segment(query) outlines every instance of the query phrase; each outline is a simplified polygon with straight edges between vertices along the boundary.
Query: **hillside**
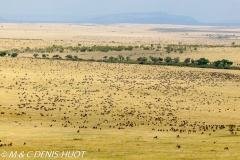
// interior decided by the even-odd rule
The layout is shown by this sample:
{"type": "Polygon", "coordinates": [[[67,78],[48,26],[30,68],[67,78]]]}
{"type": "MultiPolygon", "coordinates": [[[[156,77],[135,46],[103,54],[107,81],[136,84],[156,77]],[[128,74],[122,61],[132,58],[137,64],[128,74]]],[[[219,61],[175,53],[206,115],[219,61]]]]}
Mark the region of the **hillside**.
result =
{"type": "Polygon", "coordinates": [[[6,23],[4,22],[19,23],[124,23],[145,24],[172,24],[193,25],[197,25],[201,24],[200,22],[193,18],[188,16],[172,15],[162,12],[150,12],[146,13],[132,13],[114,14],[102,16],[94,16],[86,18],[85,17],[75,16],[39,16],[35,15],[29,16],[18,15],[14,16],[7,16],[5,20],[5,18],[0,18],[0,23],[6,23]]]}
{"type": "Polygon", "coordinates": [[[200,22],[195,19],[191,17],[186,16],[174,15],[170,15],[166,13],[162,12],[151,12],[147,13],[133,13],[115,14],[98,17],[87,19],[82,22],[93,23],[129,23],[148,24],[184,24],[193,25],[201,24],[200,22]]]}

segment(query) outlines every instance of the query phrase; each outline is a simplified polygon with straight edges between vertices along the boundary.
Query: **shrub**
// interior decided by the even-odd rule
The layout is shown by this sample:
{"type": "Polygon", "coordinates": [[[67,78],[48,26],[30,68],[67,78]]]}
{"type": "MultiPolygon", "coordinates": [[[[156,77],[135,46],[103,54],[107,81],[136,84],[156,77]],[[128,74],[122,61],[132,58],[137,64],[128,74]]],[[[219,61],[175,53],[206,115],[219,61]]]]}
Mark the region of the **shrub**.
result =
{"type": "Polygon", "coordinates": [[[165,60],[166,63],[170,63],[172,60],[172,58],[170,57],[166,57],[165,60]]]}
{"type": "Polygon", "coordinates": [[[5,51],[1,51],[0,54],[1,58],[2,57],[6,56],[7,52],[5,51]]]}
{"type": "Polygon", "coordinates": [[[17,57],[18,55],[18,53],[13,53],[12,52],[11,57],[17,57]]]}

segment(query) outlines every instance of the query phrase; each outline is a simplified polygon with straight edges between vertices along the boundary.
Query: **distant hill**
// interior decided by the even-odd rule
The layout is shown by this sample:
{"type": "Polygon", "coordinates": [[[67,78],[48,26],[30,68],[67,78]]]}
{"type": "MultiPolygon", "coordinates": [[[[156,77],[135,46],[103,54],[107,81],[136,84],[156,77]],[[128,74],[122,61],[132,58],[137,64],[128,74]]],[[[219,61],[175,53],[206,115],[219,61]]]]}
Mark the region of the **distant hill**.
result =
{"type": "Polygon", "coordinates": [[[166,13],[162,12],[150,12],[148,13],[132,13],[116,14],[103,16],[86,19],[80,22],[89,23],[130,23],[149,24],[173,24],[192,25],[198,25],[202,23],[191,17],[175,15],[170,15],[166,13]]]}
{"type": "Polygon", "coordinates": [[[19,15],[7,17],[7,19],[0,18],[0,23],[2,22],[23,23],[129,23],[150,24],[177,24],[196,25],[201,24],[200,22],[195,19],[191,17],[186,16],[170,15],[163,12],[150,12],[148,13],[131,13],[115,14],[103,16],[87,18],[83,19],[82,17],[72,16],[23,16],[19,15]]]}
{"type": "Polygon", "coordinates": [[[7,16],[0,18],[0,23],[106,23],[110,24],[115,23],[123,23],[144,24],[167,24],[186,25],[219,26],[240,26],[240,23],[206,23],[200,22],[197,20],[189,16],[174,15],[170,15],[166,13],[162,12],[149,12],[147,13],[129,13],[115,14],[103,16],[89,17],[88,18],[80,16],[74,15],[76,16],[67,16],[69,15],[64,16],[42,15],[15,15],[7,16]]]}

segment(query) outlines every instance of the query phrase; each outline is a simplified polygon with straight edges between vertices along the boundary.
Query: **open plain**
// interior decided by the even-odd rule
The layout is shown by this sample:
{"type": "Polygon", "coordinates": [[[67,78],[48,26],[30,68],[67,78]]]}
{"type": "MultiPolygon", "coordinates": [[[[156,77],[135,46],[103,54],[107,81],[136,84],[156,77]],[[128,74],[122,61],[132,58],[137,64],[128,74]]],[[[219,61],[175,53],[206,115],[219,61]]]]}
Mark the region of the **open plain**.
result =
{"type": "MultiPolygon", "coordinates": [[[[3,159],[13,159],[8,157],[11,151],[29,153],[35,159],[54,159],[54,155],[50,158],[45,155],[33,155],[38,151],[73,151],[85,151],[83,159],[236,159],[240,159],[240,140],[239,136],[240,124],[240,94],[240,72],[232,70],[210,69],[179,67],[131,64],[73,61],[33,58],[33,52],[19,53],[17,58],[5,57],[0,57],[0,154],[7,151],[8,155],[3,159]]],[[[116,56],[120,54],[136,59],[141,56],[179,57],[183,60],[188,57],[193,58],[205,57],[211,60],[226,59],[233,61],[233,65],[240,65],[240,48],[231,46],[233,41],[239,46],[240,28],[231,27],[193,26],[118,24],[111,25],[80,24],[0,24],[0,51],[16,49],[47,47],[52,45],[73,46],[80,44],[85,46],[100,45],[131,45],[136,46],[177,44],[222,45],[221,47],[201,47],[194,51],[189,51],[182,53],[167,53],[163,50],[151,50],[145,51],[137,49],[132,51],[110,52],[95,52],[73,53],[84,59],[90,58],[101,59],[105,56],[116,56]]],[[[66,157],[59,155],[56,159],[66,159],[66,157]]],[[[71,53],[63,52],[58,55],[66,55],[71,53]]],[[[73,157],[68,159],[77,159],[73,157]]]]}

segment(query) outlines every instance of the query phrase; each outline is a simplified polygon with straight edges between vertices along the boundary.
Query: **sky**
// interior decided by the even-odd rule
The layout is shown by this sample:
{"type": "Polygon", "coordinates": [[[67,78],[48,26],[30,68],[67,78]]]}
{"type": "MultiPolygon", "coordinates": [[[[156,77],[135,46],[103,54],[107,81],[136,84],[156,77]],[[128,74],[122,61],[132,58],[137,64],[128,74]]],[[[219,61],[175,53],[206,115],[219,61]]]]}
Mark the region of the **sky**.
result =
{"type": "Polygon", "coordinates": [[[4,18],[8,17],[25,16],[72,16],[86,18],[84,17],[99,16],[113,14],[133,12],[153,12],[158,11],[165,12],[171,15],[181,15],[190,16],[196,19],[201,22],[213,23],[218,22],[231,22],[240,23],[240,0],[0,0],[0,17],[4,18]]]}

